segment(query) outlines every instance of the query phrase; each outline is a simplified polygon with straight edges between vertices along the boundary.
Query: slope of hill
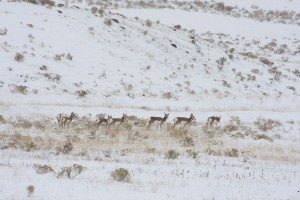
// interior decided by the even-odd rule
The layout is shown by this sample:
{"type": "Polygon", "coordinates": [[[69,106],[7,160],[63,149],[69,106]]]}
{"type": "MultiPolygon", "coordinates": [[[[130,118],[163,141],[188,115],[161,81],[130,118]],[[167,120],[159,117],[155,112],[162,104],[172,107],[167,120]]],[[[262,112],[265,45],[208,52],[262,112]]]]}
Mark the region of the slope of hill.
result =
{"type": "Polygon", "coordinates": [[[206,1],[150,0],[140,1],[132,0],[70,1],[68,9],[60,6],[65,1],[31,0],[24,2],[0,2],[0,200],[45,199],[92,199],[126,199],[130,200],[149,199],[193,199],[197,200],[234,199],[286,199],[299,200],[300,160],[299,81],[300,75],[299,60],[300,50],[299,1],[277,0],[275,5],[272,0],[249,0],[245,1],[227,0],[223,2],[206,1]],[[167,118],[148,126],[150,116],[162,117],[164,113],[167,118]],[[117,118],[125,114],[129,114],[123,121],[117,118]],[[176,125],[178,118],[187,123],[176,125]],[[119,127],[115,121],[124,122],[119,127]],[[192,113],[195,118],[186,118],[192,113]],[[57,7],[46,4],[56,3],[57,7]],[[99,124],[106,119],[107,123],[99,124]]]}
{"type": "MultiPolygon", "coordinates": [[[[117,14],[117,10],[106,14],[103,18],[93,15],[89,10],[72,8],[68,9],[56,8],[49,9],[37,5],[1,2],[1,10],[2,28],[8,30],[6,35],[1,35],[1,46],[2,70],[0,94],[6,98],[1,100],[5,103],[84,105],[139,108],[145,106],[154,109],[162,109],[166,107],[182,110],[186,107],[196,110],[205,108],[232,109],[264,109],[292,110],[299,109],[299,76],[298,63],[299,53],[298,26],[277,24],[256,24],[252,26],[254,34],[259,33],[264,26],[272,30],[269,38],[265,31],[256,39],[243,34],[242,24],[254,24],[251,21],[222,16],[227,22],[222,34],[220,26],[217,33],[203,32],[198,34],[198,29],[191,31],[179,27],[175,28],[155,21],[137,19],[117,14]],[[17,61],[15,57],[17,53],[23,54],[24,60],[17,61]],[[228,35],[228,29],[237,33],[241,30],[241,35],[228,35]],[[26,95],[20,93],[18,86],[24,86],[26,95]],[[295,37],[285,37],[288,31],[295,37]]],[[[161,17],[161,22],[169,22],[168,11],[161,11],[157,10],[157,19],[161,17]]],[[[222,19],[218,16],[208,15],[200,15],[196,18],[209,18],[213,26],[217,27],[214,22],[222,19]]],[[[184,13],[169,13],[175,14],[173,20],[183,23],[184,13]]],[[[201,26],[201,19],[199,24],[189,25],[192,20],[188,18],[186,27],[201,26]]],[[[149,16],[155,11],[141,11],[149,16]]],[[[129,12],[129,16],[135,16],[129,12]]]]}

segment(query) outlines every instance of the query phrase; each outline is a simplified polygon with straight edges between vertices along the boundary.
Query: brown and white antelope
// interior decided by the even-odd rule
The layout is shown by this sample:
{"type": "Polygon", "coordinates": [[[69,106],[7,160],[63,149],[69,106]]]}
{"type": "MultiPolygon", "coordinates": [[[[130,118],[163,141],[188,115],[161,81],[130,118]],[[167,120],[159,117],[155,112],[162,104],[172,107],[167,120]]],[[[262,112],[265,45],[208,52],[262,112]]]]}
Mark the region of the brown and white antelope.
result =
{"type": "Polygon", "coordinates": [[[59,113],[56,118],[57,118],[58,123],[59,127],[63,127],[63,118],[67,116],[67,114],[63,113],[59,113]]]}
{"type": "Polygon", "coordinates": [[[210,127],[212,127],[215,122],[216,124],[220,122],[221,116],[220,117],[214,116],[210,116],[212,117],[208,117],[207,122],[207,127],[209,123],[210,127]]]}
{"type": "Polygon", "coordinates": [[[98,128],[101,124],[103,126],[104,125],[107,130],[108,128],[108,124],[110,120],[111,118],[112,120],[112,116],[108,115],[108,118],[107,119],[103,118],[99,118],[99,121],[98,121],[96,129],[98,129],[98,128]]]}
{"type": "Polygon", "coordinates": [[[118,124],[117,129],[124,123],[125,119],[128,119],[127,114],[124,114],[123,112],[123,116],[120,118],[110,118],[108,121],[108,128],[109,130],[111,126],[117,124],[118,124]]]}
{"type": "Polygon", "coordinates": [[[192,113],[189,118],[183,117],[178,117],[174,118],[174,123],[173,128],[174,130],[176,125],[180,125],[181,123],[184,124],[184,128],[186,128],[187,125],[191,125],[191,123],[193,120],[197,120],[196,119],[192,113]]]}
{"type": "Polygon", "coordinates": [[[161,117],[150,117],[150,119],[148,123],[147,130],[150,130],[150,127],[153,123],[158,122],[159,122],[159,124],[157,127],[157,130],[159,125],[160,127],[162,131],[162,125],[165,123],[169,116],[169,112],[168,114],[166,113],[164,113],[164,117],[163,118],[161,117]]]}
{"type": "Polygon", "coordinates": [[[69,117],[67,116],[63,116],[62,121],[62,125],[65,129],[65,127],[69,127],[70,123],[72,122],[72,120],[78,116],[76,113],[72,112],[69,117]]]}

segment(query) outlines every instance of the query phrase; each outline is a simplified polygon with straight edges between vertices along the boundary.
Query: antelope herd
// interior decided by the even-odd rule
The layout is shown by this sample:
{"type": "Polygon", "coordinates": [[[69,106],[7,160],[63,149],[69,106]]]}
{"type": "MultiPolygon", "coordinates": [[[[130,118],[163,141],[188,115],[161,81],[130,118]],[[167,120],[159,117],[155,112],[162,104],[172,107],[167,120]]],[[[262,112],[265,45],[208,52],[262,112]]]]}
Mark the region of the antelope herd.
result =
{"type": "MultiPolygon", "coordinates": [[[[106,130],[110,130],[111,126],[116,126],[117,130],[125,121],[125,120],[129,120],[127,114],[123,113],[122,117],[118,118],[114,118],[110,115],[109,114],[107,118],[101,117],[103,118],[99,117],[97,124],[95,128],[98,130],[99,126],[104,126],[106,130]]],[[[72,112],[69,117],[67,114],[63,114],[61,113],[57,115],[58,126],[61,128],[68,128],[72,121],[78,117],[77,113],[72,112]]],[[[147,130],[151,130],[151,126],[156,123],[156,130],[158,130],[159,126],[162,131],[162,127],[168,119],[169,115],[169,113],[164,113],[164,117],[160,117],[152,116],[150,117],[146,128],[147,130]]],[[[196,121],[195,117],[191,112],[190,117],[175,117],[173,120],[173,129],[175,129],[177,125],[181,125],[184,128],[192,124],[192,121],[196,121]]],[[[216,116],[212,116],[207,118],[206,125],[208,127],[213,127],[214,124],[216,124],[220,123],[221,117],[216,116]]]]}

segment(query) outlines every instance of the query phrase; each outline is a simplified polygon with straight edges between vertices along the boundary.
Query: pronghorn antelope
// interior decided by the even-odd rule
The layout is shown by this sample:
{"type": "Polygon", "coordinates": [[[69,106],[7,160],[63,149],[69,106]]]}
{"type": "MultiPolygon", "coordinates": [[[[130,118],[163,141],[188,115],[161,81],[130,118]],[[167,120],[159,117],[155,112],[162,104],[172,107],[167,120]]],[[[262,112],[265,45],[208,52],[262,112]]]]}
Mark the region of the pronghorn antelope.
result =
{"type": "Polygon", "coordinates": [[[180,125],[182,123],[184,124],[184,128],[186,128],[187,125],[191,125],[192,120],[196,120],[196,119],[192,113],[189,118],[183,117],[177,117],[174,119],[174,123],[173,128],[174,130],[176,125],[180,125]]]}
{"type": "Polygon", "coordinates": [[[96,129],[98,129],[98,128],[101,124],[103,127],[103,123],[106,129],[108,128],[108,123],[111,118],[112,120],[112,116],[108,115],[108,118],[107,119],[103,118],[100,119],[99,117],[99,123],[98,121],[96,129]]]}
{"type": "Polygon", "coordinates": [[[69,125],[72,121],[73,119],[77,117],[77,114],[73,112],[72,112],[69,117],[67,116],[63,116],[62,120],[62,124],[64,128],[67,127],[69,127],[69,125]]]}
{"type": "Polygon", "coordinates": [[[214,122],[216,123],[220,122],[221,117],[213,116],[212,116],[208,118],[207,121],[207,126],[209,124],[211,128],[213,126],[214,122]]]}
{"type": "Polygon", "coordinates": [[[56,118],[57,118],[58,123],[59,127],[63,127],[63,118],[67,116],[67,114],[63,113],[59,113],[61,114],[58,114],[56,118]]]}
{"type": "Polygon", "coordinates": [[[161,117],[150,117],[150,119],[148,123],[147,130],[150,130],[150,127],[153,123],[158,122],[159,122],[159,124],[157,127],[157,130],[159,125],[161,129],[162,131],[162,126],[166,121],[168,119],[169,113],[168,114],[164,113],[164,117],[163,118],[161,117]]]}
{"type": "Polygon", "coordinates": [[[128,119],[127,114],[124,114],[123,112],[123,116],[120,118],[110,118],[108,121],[108,128],[109,130],[111,126],[117,124],[118,124],[117,129],[124,123],[125,119],[128,119]]]}

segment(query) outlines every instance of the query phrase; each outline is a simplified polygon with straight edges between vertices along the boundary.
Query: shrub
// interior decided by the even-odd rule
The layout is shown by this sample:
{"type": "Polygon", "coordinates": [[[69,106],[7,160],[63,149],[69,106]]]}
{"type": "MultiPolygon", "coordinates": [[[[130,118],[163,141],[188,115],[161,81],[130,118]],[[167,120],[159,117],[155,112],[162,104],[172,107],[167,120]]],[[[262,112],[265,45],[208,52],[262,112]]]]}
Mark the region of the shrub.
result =
{"type": "Polygon", "coordinates": [[[104,24],[108,26],[111,26],[112,24],[112,20],[108,18],[104,19],[104,24]]]}
{"type": "Polygon", "coordinates": [[[222,2],[219,2],[214,4],[214,9],[217,11],[229,11],[229,12],[234,8],[231,6],[224,6],[226,5],[222,2]]]}
{"type": "Polygon", "coordinates": [[[260,130],[265,132],[269,130],[271,130],[276,126],[278,126],[282,124],[278,121],[273,120],[269,119],[258,118],[257,121],[254,122],[254,123],[257,127],[260,130]]]}
{"type": "Polygon", "coordinates": [[[119,168],[115,170],[111,173],[111,175],[112,179],[116,181],[125,182],[129,182],[131,178],[131,177],[128,170],[124,168],[119,168]]]}
{"type": "Polygon", "coordinates": [[[35,121],[33,124],[35,128],[43,131],[46,129],[46,124],[40,121],[35,121]]]}
{"type": "Polygon", "coordinates": [[[13,125],[18,128],[30,129],[33,125],[31,122],[26,119],[22,118],[23,117],[18,117],[16,123],[15,121],[13,125]]]}
{"type": "Polygon", "coordinates": [[[217,63],[222,66],[224,65],[227,59],[224,57],[219,58],[221,59],[216,60],[217,63]]]}
{"type": "Polygon", "coordinates": [[[66,59],[71,60],[73,59],[73,57],[69,52],[66,57],[66,59]]]}
{"type": "Polygon", "coordinates": [[[148,19],[149,20],[146,20],[145,24],[147,27],[151,27],[152,26],[152,22],[148,19]]]}
{"type": "Polygon", "coordinates": [[[55,6],[55,2],[51,0],[39,0],[41,5],[46,5],[55,6]]]}
{"type": "Polygon", "coordinates": [[[210,148],[205,149],[205,153],[207,153],[209,155],[214,155],[212,156],[219,155],[220,155],[220,152],[217,152],[209,147],[210,148]]]}
{"type": "Polygon", "coordinates": [[[16,61],[19,62],[23,62],[24,60],[24,55],[21,53],[16,53],[15,58],[16,61]]]}
{"type": "Polygon", "coordinates": [[[194,142],[192,138],[190,137],[186,137],[182,140],[180,140],[181,146],[186,147],[190,147],[194,146],[194,142]]]}
{"type": "Polygon", "coordinates": [[[98,13],[99,13],[102,18],[103,16],[105,12],[106,11],[102,8],[101,7],[98,11],[98,13]]]}
{"type": "Polygon", "coordinates": [[[156,148],[154,147],[147,147],[145,150],[146,153],[155,153],[156,152],[156,148]]]}
{"type": "Polygon", "coordinates": [[[66,154],[70,153],[73,149],[73,144],[70,142],[66,142],[62,147],[58,147],[56,148],[56,152],[57,154],[61,153],[66,154]]]}
{"type": "Polygon", "coordinates": [[[221,11],[225,9],[225,6],[223,2],[219,2],[214,4],[214,9],[218,11],[221,11]]]}
{"type": "Polygon", "coordinates": [[[297,69],[296,69],[292,72],[298,77],[300,77],[300,71],[297,69]]]}
{"type": "Polygon", "coordinates": [[[239,151],[237,149],[233,148],[229,150],[228,148],[225,152],[225,156],[230,157],[238,157],[239,153],[239,151]]]}
{"type": "Polygon", "coordinates": [[[32,185],[30,185],[26,187],[28,194],[29,197],[32,196],[33,193],[35,189],[36,188],[32,185]]]}
{"type": "Polygon", "coordinates": [[[267,59],[268,58],[261,57],[260,60],[262,63],[270,66],[274,64],[274,63],[267,59]]]}
{"type": "Polygon", "coordinates": [[[91,8],[91,10],[92,14],[96,14],[98,12],[98,8],[94,6],[94,7],[91,8]]]}
{"type": "Polygon", "coordinates": [[[256,59],[257,57],[257,55],[256,55],[251,52],[240,52],[239,54],[243,56],[250,57],[248,58],[256,59]]]}
{"type": "Polygon", "coordinates": [[[179,154],[179,153],[174,150],[170,150],[165,153],[165,158],[170,159],[174,159],[178,158],[179,154]]]}
{"type": "Polygon", "coordinates": [[[262,139],[269,140],[267,141],[273,142],[273,139],[269,136],[265,134],[255,134],[251,137],[253,137],[253,139],[258,140],[262,139]]]}
{"type": "Polygon", "coordinates": [[[6,122],[5,118],[1,115],[0,116],[0,124],[2,124],[6,123],[6,122]]]}
{"type": "Polygon", "coordinates": [[[199,151],[191,150],[193,149],[190,149],[186,150],[186,151],[188,155],[188,157],[190,157],[194,159],[197,158],[197,157],[199,153],[199,151]]]}
{"type": "Polygon", "coordinates": [[[7,29],[5,28],[1,29],[0,30],[0,35],[6,35],[7,33],[7,29]]]}
{"type": "Polygon", "coordinates": [[[163,93],[162,98],[167,99],[171,99],[173,97],[173,93],[171,92],[165,92],[167,93],[163,93]]]}
{"type": "Polygon", "coordinates": [[[73,179],[74,178],[83,172],[86,168],[78,164],[74,164],[74,165],[70,167],[66,167],[62,168],[60,172],[58,172],[57,177],[57,178],[66,177],[70,179],[73,179]]]}
{"type": "Polygon", "coordinates": [[[36,173],[41,174],[51,173],[55,173],[55,172],[52,168],[51,166],[47,165],[34,164],[34,166],[36,173]]]}
{"type": "Polygon", "coordinates": [[[182,29],[181,28],[181,25],[175,25],[174,28],[178,30],[182,29]]]}
{"type": "Polygon", "coordinates": [[[45,65],[42,65],[40,68],[40,70],[45,71],[49,70],[47,69],[49,68],[45,65]]]}
{"type": "Polygon", "coordinates": [[[58,74],[52,73],[43,73],[44,76],[50,80],[53,81],[59,82],[61,80],[62,76],[58,74]]]}
{"type": "Polygon", "coordinates": [[[168,129],[170,132],[171,130],[170,135],[173,137],[179,138],[181,139],[187,137],[188,131],[189,130],[185,128],[181,128],[175,129],[171,126],[169,126],[168,129]]]}
{"type": "Polygon", "coordinates": [[[11,88],[11,92],[14,93],[18,93],[26,95],[28,93],[28,89],[27,86],[19,85],[15,85],[14,85],[12,90],[11,88]]]}
{"type": "Polygon", "coordinates": [[[75,92],[78,96],[82,98],[83,97],[84,97],[89,93],[87,91],[83,90],[79,90],[75,92]]]}
{"type": "Polygon", "coordinates": [[[223,128],[223,130],[226,134],[226,132],[231,132],[239,130],[238,129],[238,127],[234,125],[230,124],[227,125],[226,124],[223,128]]]}
{"type": "Polygon", "coordinates": [[[26,0],[27,3],[38,4],[37,0],[26,0]]]}

